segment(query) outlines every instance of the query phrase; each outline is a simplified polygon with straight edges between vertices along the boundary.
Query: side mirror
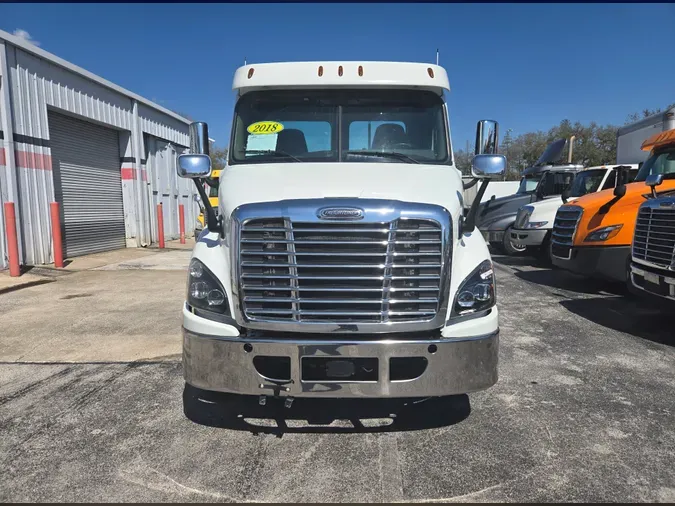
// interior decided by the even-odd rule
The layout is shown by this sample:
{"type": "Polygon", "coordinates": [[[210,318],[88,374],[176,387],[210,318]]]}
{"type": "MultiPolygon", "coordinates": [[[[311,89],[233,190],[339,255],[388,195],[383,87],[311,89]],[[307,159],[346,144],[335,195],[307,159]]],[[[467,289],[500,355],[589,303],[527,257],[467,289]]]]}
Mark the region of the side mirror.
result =
{"type": "Polygon", "coordinates": [[[200,154],[209,155],[209,148],[208,125],[204,122],[194,122],[189,125],[189,130],[190,152],[194,154],[200,154]]]}
{"type": "Polygon", "coordinates": [[[564,189],[561,195],[561,196],[563,203],[566,203],[568,201],[571,191],[571,184],[568,184],[564,189]]]}
{"type": "Polygon", "coordinates": [[[210,175],[211,171],[211,161],[209,156],[205,154],[182,154],[178,156],[177,172],[179,176],[183,178],[201,178],[210,175]]]}
{"type": "Polygon", "coordinates": [[[490,154],[498,154],[498,122],[491,120],[480,120],[477,125],[475,148],[475,155],[490,154]]]}
{"type": "Polygon", "coordinates": [[[656,187],[663,183],[663,174],[654,174],[647,176],[645,184],[651,188],[652,196],[653,198],[657,198],[656,187]]]}
{"type": "Polygon", "coordinates": [[[506,169],[506,158],[504,155],[492,154],[478,154],[473,157],[471,169],[473,177],[479,179],[498,179],[504,176],[506,169]]]}

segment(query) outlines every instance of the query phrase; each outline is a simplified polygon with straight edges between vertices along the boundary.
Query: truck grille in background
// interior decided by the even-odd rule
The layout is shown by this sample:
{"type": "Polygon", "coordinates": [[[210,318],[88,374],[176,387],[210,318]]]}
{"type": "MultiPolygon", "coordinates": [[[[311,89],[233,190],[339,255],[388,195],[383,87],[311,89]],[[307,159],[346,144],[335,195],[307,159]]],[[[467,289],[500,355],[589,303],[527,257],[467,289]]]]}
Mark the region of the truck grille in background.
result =
{"type": "Polygon", "coordinates": [[[571,254],[571,249],[573,245],[573,241],[577,225],[582,215],[583,209],[576,206],[562,206],[557,210],[552,232],[552,238],[551,251],[552,255],[560,258],[569,259],[571,254]]]}
{"type": "Polygon", "coordinates": [[[292,222],[287,219],[250,219],[242,225],[240,233],[240,295],[242,311],[249,320],[273,322],[371,323],[424,321],[433,319],[439,308],[442,259],[442,226],[435,221],[418,219],[399,219],[389,222],[371,223],[292,222]]]}
{"type": "Polygon", "coordinates": [[[675,209],[659,209],[646,206],[640,208],[637,219],[633,244],[632,254],[634,259],[646,261],[658,267],[669,268],[675,260],[675,209]]]}

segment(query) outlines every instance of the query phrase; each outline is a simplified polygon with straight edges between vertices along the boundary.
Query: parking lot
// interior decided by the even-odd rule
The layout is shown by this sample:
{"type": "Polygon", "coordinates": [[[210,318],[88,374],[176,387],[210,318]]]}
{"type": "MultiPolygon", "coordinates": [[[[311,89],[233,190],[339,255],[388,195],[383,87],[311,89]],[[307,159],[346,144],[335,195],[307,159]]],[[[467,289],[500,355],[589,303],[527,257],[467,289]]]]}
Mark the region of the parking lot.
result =
{"type": "Polygon", "coordinates": [[[0,294],[0,449],[0,501],[361,501],[375,502],[418,501],[675,501],[675,341],[671,315],[641,299],[626,298],[620,288],[533,265],[532,259],[495,256],[501,329],[499,383],[491,389],[473,395],[423,401],[385,400],[375,402],[298,400],[288,410],[278,401],[259,406],[256,399],[221,395],[198,399],[184,385],[181,374],[180,309],[184,294],[188,250],[150,251],[137,258],[106,258],[54,276],[49,282],[0,294]]]}

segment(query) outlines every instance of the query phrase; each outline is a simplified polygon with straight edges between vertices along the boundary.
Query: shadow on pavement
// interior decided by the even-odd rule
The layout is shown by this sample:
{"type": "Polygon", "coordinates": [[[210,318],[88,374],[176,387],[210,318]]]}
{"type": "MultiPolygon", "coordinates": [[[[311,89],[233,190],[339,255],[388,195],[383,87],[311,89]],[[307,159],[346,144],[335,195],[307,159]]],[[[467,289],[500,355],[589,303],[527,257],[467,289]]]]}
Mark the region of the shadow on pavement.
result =
{"type": "Polygon", "coordinates": [[[255,434],[271,434],[281,437],[286,433],[354,433],[410,431],[450,426],[467,419],[471,411],[468,395],[463,395],[422,399],[318,399],[296,398],[290,408],[284,408],[284,398],[268,397],[266,405],[260,406],[256,396],[245,396],[203,391],[186,384],[183,394],[184,415],[190,420],[201,425],[251,432],[255,434]]]}
{"type": "Polygon", "coordinates": [[[669,308],[665,305],[652,303],[647,299],[636,297],[605,297],[601,298],[571,299],[559,301],[561,305],[571,312],[591,322],[653,342],[670,346],[675,346],[675,336],[672,331],[672,316],[673,306],[669,308]]]}
{"type": "Polygon", "coordinates": [[[598,294],[604,292],[616,295],[627,295],[627,290],[623,284],[597,279],[582,277],[560,269],[540,269],[542,270],[522,271],[517,271],[513,273],[517,278],[540,285],[546,286],[550,288],[559,289],[586,294],[598,294]]]}

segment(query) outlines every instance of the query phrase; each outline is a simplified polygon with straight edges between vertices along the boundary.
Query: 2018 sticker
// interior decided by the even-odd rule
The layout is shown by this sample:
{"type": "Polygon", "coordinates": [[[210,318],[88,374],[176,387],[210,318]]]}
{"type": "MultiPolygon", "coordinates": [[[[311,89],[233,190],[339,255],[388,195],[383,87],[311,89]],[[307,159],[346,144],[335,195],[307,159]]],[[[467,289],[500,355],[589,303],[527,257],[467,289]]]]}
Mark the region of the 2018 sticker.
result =
{"type": "Polygon", "coordinates": [[[280,123],[272,121],[262,121],[251,124],[247,127],[247,131],[251,134],[270,134],[277,133],[283,130],[284,126],[280,123]]]}

